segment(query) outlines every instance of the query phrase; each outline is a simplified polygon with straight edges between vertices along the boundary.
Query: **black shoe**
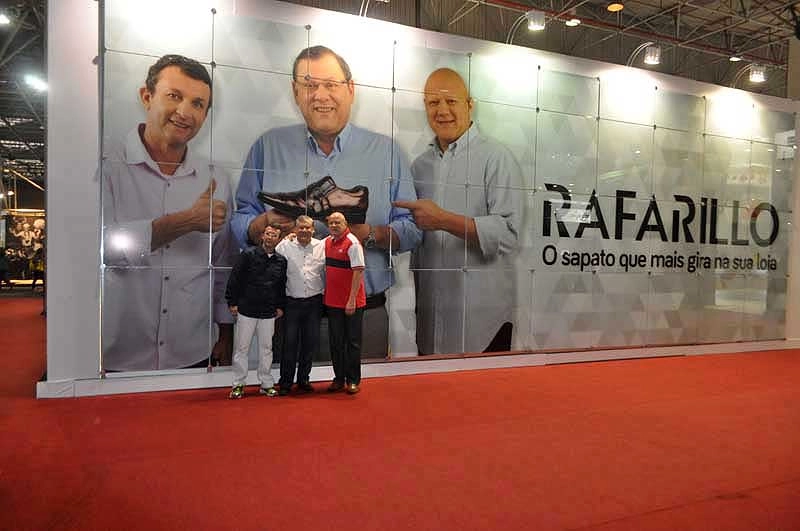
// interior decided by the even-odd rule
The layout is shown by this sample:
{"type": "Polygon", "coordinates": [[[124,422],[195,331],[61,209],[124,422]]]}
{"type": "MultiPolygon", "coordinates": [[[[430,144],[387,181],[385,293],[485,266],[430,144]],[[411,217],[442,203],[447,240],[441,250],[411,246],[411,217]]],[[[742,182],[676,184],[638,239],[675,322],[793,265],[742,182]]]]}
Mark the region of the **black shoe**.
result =
{"type": "Polygon", "coordinates": [[[299,391],[303,393],[311,393],[315,392],[315,390],[313,386],[308,382],[302,382],[297,385],[299,391]]]}
{"type": "Polygon", "coordinates": [[[342,189],[338,187],[332,177],[326,176],[301,190],[290,192],[275,193],[259,192],[258,196],[261,201],[271,206],[279,212],[293,218],[303,215],[307,215],[313,219],[323,221],[332,213],[338,211],[344,215],[349,224],[365,224],[369,192],[367,187],[359,185],[349,189],[342,189]]]}
{"type": "Polygon", "coordinates": [[[281,396],[286,396],[290,394],[290,388],[281,386],[280,388],[279,386],[278,395],[281,396]]]}
{"type": "Polygon", "coordinates": [[[336,392],[340,391],[345,388],[344,382],[336,380],[333,380],[327,389],[327,392],[336,392]]]}

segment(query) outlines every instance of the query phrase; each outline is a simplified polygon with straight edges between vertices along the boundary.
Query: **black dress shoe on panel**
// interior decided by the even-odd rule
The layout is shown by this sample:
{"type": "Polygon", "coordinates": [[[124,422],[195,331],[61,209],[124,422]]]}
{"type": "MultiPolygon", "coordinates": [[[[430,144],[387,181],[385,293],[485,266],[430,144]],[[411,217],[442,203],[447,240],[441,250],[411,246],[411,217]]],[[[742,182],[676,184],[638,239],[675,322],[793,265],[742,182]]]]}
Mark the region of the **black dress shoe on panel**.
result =
{"type": "Polygon", "coordinates": [[[323,221],[333,212],[341,212],[350,224],[365,224],[369,192],[367,187],[359,185],[349,189],[340,189],[331,176],[326,176],[301,190],[290,192],[271,193],[267,192],[259,192],[258,197],[264,203],[272,207],[279,212],[293,218],[303,215],[307,215],[313,219],[323,221]]]}

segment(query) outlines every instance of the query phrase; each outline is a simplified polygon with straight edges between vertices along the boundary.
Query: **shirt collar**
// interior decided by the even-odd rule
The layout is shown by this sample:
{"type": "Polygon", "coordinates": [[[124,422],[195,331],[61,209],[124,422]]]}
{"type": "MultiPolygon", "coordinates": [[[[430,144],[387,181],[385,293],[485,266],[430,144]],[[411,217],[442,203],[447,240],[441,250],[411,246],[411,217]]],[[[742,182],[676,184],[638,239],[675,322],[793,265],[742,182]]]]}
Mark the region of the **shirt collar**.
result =
{"type": "MultiPolygon", "coordinates": [[[[454,154],[458,154],[463,152],[467,149],[467,145],[473,141],[478,135],[478,131],[477,124],[473,121],[467,131],[455,141],[449,144],[449,145],[445,151],[450,152],[454,154]]],[[[434,149],[435,153],[441,157],[444,153],[439,146],[436,137],[434,137],[429,145],[434,149]]]]}
{"type": "MultiPolygon", "coordinates": [[[[334,148],[332,153],[341,153],[346,146],[347,146],[352,135],[352,128],[349,121],[337,136],[334,142],[334,148]]],[[[319,147],[318,143],[309,130],[307,130],[307,136],[309,148],[313,150],[315,153],[324,154],[324,153],[319,147]]]]}
{"type": "Polygon", "coordinates": [[[343,231],[342,235],[338,238],[334,237],[331,233],[331,237],[332,241],[337,242],[337,243],[341,241],[346,238],[350,231],[349,227],[343,231]]]}
{"type": "Polygon", "coordinates": [[[188,146],[184,159],[172,175],[163,174],[156,163],[152,159],[145,147],[140,135],[140,131],[143,131],[145,124],[140,124],[129,133],[125,142],[125,155],[126,161],[130,164],[144,164],[159,175],[167,179],[192,175],[196,174],[197,170],[197,162],[196,158],[192,156],[191,151],[188,146]]]}

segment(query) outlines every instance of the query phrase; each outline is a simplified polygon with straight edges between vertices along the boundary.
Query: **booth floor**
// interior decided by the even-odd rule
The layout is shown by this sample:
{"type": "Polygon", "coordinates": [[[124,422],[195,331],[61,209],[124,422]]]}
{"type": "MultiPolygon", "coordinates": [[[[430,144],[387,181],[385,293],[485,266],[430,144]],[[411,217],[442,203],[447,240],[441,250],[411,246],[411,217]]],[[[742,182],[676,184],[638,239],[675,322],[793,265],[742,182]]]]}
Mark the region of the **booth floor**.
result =
{"type": "Polygon", "coordinates": [[[633,360],[367,379],[359,395],[330,394],[265,398],[250,388],[246,400],[230,401],[221,389],[35,401],[34,388],[45,367],[45,318],[40,315],[42,298],[0,298],[4,368],[0,377],[0,529],[161,529],[546,530],[800,530],[800,353],[794,350],[633,360]]]}

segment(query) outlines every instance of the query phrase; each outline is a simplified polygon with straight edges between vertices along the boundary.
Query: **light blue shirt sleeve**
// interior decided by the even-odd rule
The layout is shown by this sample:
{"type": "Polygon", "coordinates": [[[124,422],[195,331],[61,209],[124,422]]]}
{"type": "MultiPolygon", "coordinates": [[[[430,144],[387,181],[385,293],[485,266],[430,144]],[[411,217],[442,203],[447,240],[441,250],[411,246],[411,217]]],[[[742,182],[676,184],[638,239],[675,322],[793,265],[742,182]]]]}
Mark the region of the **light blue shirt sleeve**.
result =
{"type": "MultiPolygon", "coordinates": [[[[397,234],[399,241],[399,249],[393,249],[394,252],[404,252],[412,250],[418,246],[422,240],[423,232],[416,226],[412,214],[408,209],[391,206],[389,227],[397,234]]],[[[413,201],[417,199],[416,191],[413,185],[413,178],[409,167],[401,152],[397,157],[395,163],[395,178],[392,183],[391,194],[391,201],[413,201]]]]}
{"type": "Polygon", "coordinates": [[[474,217],[478,237],[482,254],[485,258],[489,259],[501,254],[510,254],[518,249],[518,232],[520,224],[519,215],[521,211],[521,192],[522,172],[517,162],[505,148],[494,151],[488,155],[484,180],[487,191],[487,201],[488,215],[474,217]]]}
{"type": "Polygon", "coordinates": [[[264,204],[258,198],[258,194],[263,188],[263,172],[264,151],[262,138],[259,138],[250,149],[242,171],[236,193],[236,210],[231,219],[231,228],[237,243],[241,249],[246,249],[248,245],[248,227],[253,219],[266,211],[264,204]]]}

